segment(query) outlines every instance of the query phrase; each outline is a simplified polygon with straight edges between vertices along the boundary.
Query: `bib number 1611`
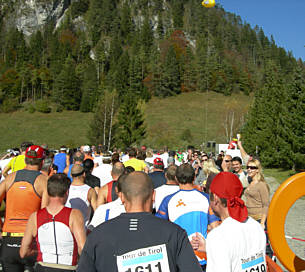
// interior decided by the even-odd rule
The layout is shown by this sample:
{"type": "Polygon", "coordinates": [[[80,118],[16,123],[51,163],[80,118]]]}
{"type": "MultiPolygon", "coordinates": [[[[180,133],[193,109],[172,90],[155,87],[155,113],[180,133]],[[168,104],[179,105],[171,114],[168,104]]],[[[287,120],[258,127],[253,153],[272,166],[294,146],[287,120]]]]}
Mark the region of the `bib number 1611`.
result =
{"type": "Polygon", "coordinates": [[[260,265],[255,266],[257,267],[253,267],[248,270],[245,270],[245,272],[267,272],[266,269],[266,268],[265,264],[262,264],[260,265]]]}
{"type": "Polygon", "coordinates": [[[159,261],[158,263],[154,265],[148,264],[148,265],[144,267],[145,266],[140,266],[140,265],[132,269],[130,267],[127,271],[126,269],[126,272],[162,272],[161,264],[159,261]]]}

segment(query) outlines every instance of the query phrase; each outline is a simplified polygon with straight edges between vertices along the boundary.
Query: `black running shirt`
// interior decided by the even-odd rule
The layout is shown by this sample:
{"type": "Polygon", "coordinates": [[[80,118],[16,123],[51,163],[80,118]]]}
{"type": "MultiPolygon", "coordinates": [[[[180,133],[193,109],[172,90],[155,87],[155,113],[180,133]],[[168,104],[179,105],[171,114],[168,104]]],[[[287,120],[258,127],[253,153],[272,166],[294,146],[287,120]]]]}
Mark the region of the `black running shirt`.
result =
{"type": "Polygon", "coordinates": [[[82,252],[78,266],[77,271],[96,272],[94,271],[107,272],[176,272],[202,272],[186,234],[184,230],[175,224],[156,217],[149,213],[125,213],[98,226],[88,237],[82,252]]]}

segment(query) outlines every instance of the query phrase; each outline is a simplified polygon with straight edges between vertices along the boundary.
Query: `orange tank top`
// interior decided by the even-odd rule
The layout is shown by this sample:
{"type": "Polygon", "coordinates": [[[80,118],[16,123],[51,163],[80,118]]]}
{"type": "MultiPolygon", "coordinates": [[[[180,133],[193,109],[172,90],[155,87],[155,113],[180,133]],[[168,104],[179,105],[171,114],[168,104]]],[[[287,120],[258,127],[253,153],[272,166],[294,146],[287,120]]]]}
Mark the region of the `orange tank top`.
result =
{"type": "Polygon", "coordinates": [[[36,179],[41,173],[37,171],[24,169],[16,172],[15,179],[12,185],[8,190],[6,194],[6,212],[4,224],[3,229],[4,232],[17,233],[24,233],[26,228],[27,222],[30,215],[34,212],[40,209],[41,203],[41,198],[36,192],[34,187],[34,183],[36,179]]]}

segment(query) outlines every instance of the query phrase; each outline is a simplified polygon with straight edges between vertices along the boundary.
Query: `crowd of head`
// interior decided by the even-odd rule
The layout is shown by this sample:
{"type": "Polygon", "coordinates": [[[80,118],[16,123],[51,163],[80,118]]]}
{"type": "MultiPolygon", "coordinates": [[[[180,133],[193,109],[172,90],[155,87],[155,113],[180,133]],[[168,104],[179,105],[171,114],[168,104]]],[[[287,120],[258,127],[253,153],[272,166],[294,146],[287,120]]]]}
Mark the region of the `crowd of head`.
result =
{"type": "MultiPolygon", "coordinates": [[[[163,149],[156,150],[142,146],[138,148],[130,147],[123,151],[115,148],[111,151],[104,149],[102,145],[92,146],[87,145],[72,149],[62,146],[57,150],[50,150],[47,145],[39,146],[29,142],[22,143],[20,149],[10,149],[1,161],[3,178],[0,187],[1,202],[5,198],[6,213],[2,230],[3,241],[1,257],[5,271],[22,271],[36,262],[35,271],[130,271],[136,267],[124,264],[123,260],[141,252],[153,252],[157,246],[160,250],[166,250],[167,258],[159,262],[144,262],[138,266],[139,270],[144,265],[163,268],[168,271],[244,271],[240,259],[249,257],[263,253],[272,256],[270,245],[266,247],[265,229],[269,202],[269,188],[265,181],[260,162],[246,153],[239,140],[240,157],[231,155],[222,151],[217,155],[198,150],[190,146],[184,151],[163,149]],[[225,258],[231,254],[235,255],[230,261],[219,263],[216,258],[225,258]],[[10,246],[13,239],[19,245],[14,252],[10,246]],[[184,253],[176,258],[172,258],[179,250],[184,246],[184,253]],[[230,243],[222,253],[218,250],[226,243],[230,243]],[[231,231],[232,237],[222,236],[231,231]],[[170,232],[174,232],[178,235],[174,239],[170,232]],[[38,247],[32,247],[35,239],[38,247]],[[77,253],[81,256],[78,263],[77,253]],[[235,266],[232,270],[225,268],[235,266]],[[246,232],[252,232],[253,237],[246,232]],[[206,262],[205,251],[208,257],[206,262]]],[[[252,265],[250,261],[247,267],[266,266],[265,257],[252,265]]]]}

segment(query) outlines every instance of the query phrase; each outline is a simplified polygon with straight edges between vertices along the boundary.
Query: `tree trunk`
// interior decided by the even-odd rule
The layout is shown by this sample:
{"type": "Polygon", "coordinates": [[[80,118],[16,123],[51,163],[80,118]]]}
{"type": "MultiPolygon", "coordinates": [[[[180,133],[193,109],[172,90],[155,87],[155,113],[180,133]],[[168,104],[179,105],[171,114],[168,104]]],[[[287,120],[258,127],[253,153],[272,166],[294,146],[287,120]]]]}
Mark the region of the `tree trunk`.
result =
{"type": "Polygon", "coordinates": [[[20,105],[22,102],[23,95],[24,83],[24,76],[22,79],[21,91],[20,98],[20,105]]]}
{"type": "Polygon", "coordinates": [[[111,139],[112,127],[113,118],[114,110],[114,93],[112,99],[111,113],[110,120],[109,133],[108,142],[108,146],[107,150],[109,151],[111,143],[111,139]]]}
{"type": "Polygon", "coordinates": [[[103,144],[105,147],[106,141],[105,143],[106,139],[106,120],[107,122],[106,109],[107,109],[106,106],[106,98],[104,102],[105,103],[104,112],[104,124],[103,139],[103,144]]]}

